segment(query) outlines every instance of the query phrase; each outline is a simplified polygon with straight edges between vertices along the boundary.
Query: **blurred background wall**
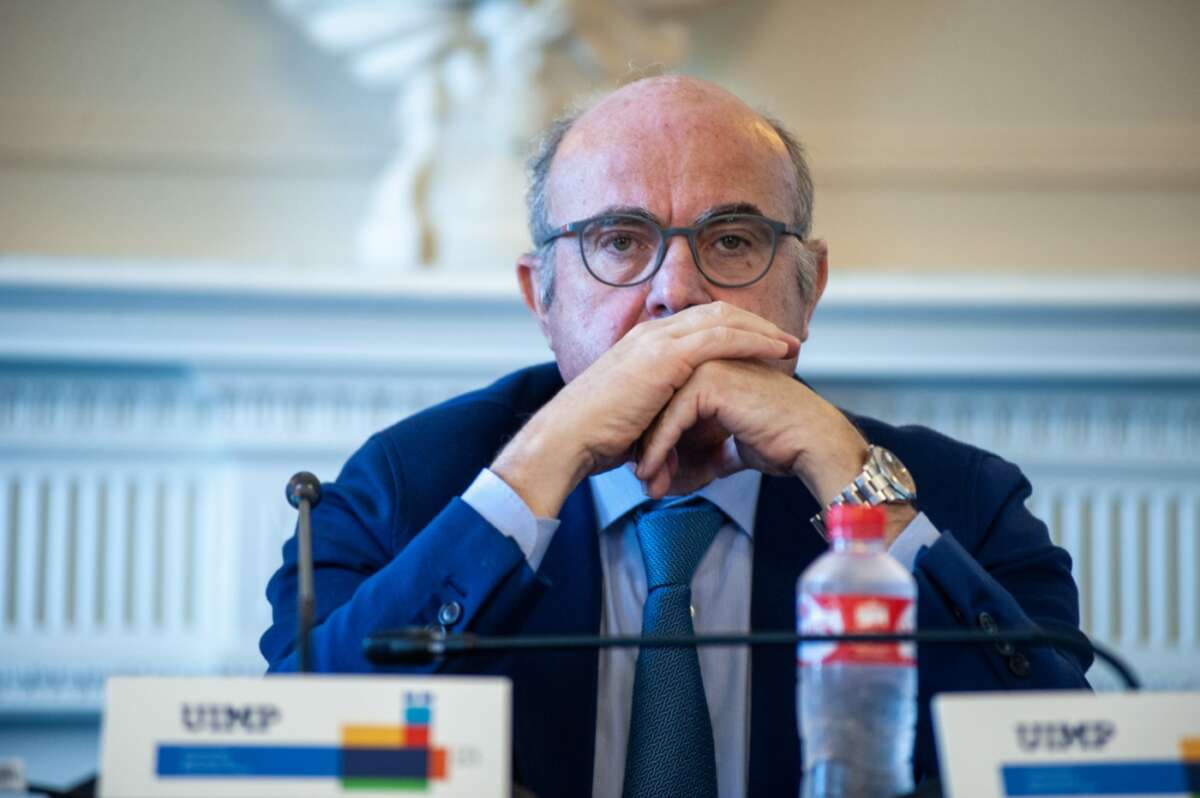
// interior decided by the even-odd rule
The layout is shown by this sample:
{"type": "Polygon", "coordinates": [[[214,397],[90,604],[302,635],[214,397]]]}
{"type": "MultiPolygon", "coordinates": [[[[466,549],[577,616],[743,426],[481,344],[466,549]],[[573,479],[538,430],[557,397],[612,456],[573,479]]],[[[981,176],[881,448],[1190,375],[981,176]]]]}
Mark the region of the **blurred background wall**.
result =
{"type": "MultiPolygon", "coordinates": [[[[548,47],[573,79],[539,94],[503,70],[529,67],[511,54],[497,67],[480,41],[509,42],[520,18],[499,13],[445,29],[478,63],[446,70],[460,97],[482,97],[495,77],[518,99],[489,109],[508,121],[502,133],[460,113],[433,127],[413,123],[412,105],[437,97],[412,90],[430,28],[353,36],[353,25],[321,27],[322,0],[171,0],[0,0],[0,756],[24,756],[34,777],[62,785],[93,770],[103,682],[110,673],[257,673],[263,666],[254,642],[270,619],[262,591],[292,525],[281,490],[291,472],[309,467],[328,480],[365,435],[423,406],[549,355],[516,298],[511,262],[528,241],[522,225],[519,130],[569,95],[613,86],[620,72],[661,62],[719,82],[782,119],[807,143],[817,183],[815,231],[830,242],[833,277],[799,368],[837,402],[892,421],[926,423],[1021,463],[1036,485],[1032,505],[1074,557],[1085,628],[1129,656],[1153,684],[1196,687],[1200,664],[1200,492],[1200,91],[1200,6],[1193,2],[846,2],[628,0],[618,21],[594,16],[615,3],[562,3],[569,31],[548,47]],[[422,139],[426,154],[424,210],[432,219],[458,212],[480,231],[449,236],[444,228],[408,233],[364,256],[364,227],[413,201],[395,175],[422,139]]],[[[506,13],[554,4],[511,2],[506,13]]]]}
{"type": "MultiPolygon", "coordinates": [[[[1195,273],[1200,242],[1200,91],[1200,12],[1194,2],[880,2],[815,3],[786,0],[729,0],[674,16],[691,37],[680,70],[716,80],[786,121],[809,146],[819,188],[815,229],[829,240],[836,268],[952,272],[1095,273],[1195,273]]],[[[0,6],[0,238],[8,252],[121,257],[206,258],[299,266],[344,267],[374,180],[395,146],[388,90],[364,88],[350,76],[345,59],[320,49],[268,3],[212,0],[143,3],[136,0],[6,0],[0,6]]],[[[509,270],[511,252],[488,253],[486,269],[509,270]]]]}

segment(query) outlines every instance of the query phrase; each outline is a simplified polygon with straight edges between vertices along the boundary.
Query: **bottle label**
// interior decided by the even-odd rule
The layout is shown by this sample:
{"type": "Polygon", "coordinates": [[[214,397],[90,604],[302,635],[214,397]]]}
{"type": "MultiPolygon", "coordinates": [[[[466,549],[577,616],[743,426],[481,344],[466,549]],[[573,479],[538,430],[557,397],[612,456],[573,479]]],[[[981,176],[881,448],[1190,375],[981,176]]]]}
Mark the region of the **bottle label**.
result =
{"type": "MultiPolygon", "coordinates": [[[[816,634],[891,633],[911,632],[915,625],[915,601],[910,598],[856,594],[802,594],[798,600],[797,613],[801,633],[816,634]]],[[[915,665],[915,646],[912,642],[881,643],[829,642],[825,643],[803,643],[798,646],[798,664],[809,665],[832,663],[915,665]]]]}

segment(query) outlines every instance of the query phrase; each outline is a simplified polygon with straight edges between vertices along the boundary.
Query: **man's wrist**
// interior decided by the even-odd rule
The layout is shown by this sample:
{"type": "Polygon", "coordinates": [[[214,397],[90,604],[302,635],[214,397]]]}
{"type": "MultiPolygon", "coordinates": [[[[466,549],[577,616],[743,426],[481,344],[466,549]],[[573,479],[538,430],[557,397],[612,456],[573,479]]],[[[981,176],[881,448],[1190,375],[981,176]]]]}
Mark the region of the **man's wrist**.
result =
{"type": "Polygon", "coordinates": [[[917,511],[912,502],[897,502],[878,505],[885,511],[886,519],[884,529],[884,542],[885,548],[889,548],[917,516],[917,511]]]}
{"type": "Polygon", "coordinates": [[[793,474],[805,483],[822,508],[828,507],[861,472],[868,456],[868,444],[854,428],[850,426],[850,433],[836,443],[828,445],[819,450],[811,449],[802,453],[795,461],[792,468],[793,474]]]}
{"type": "Polygon", "coordinates": [[[553,426],[538,414],[528,422],[500,453],[490,467],[491,471],[504,480],[538,518],[555,518],[566,498],[589,473],[591,468],[586,454],[571,444],[573,436],[555,434],[553,426]]]}
{"type": "Polygon", "coordinates": [[[918,515],[913,500],[917,496],[915,483],[905,467],[892,453],[882,447],[869,445],[851,425],[855,437],[861,442],[861,454],[853,455],[847,453],[857,451],[857,443],[842,449],[826,449],[828,466],[806,472],[813,475],[812,483],[806,482],[823,510],[811,520],[820,532],[826,534],[821,522],[825,511],[835,503],[867,504],[880,507],[886,514],[884,530],[885,544],[890,545],[918,515]]]}

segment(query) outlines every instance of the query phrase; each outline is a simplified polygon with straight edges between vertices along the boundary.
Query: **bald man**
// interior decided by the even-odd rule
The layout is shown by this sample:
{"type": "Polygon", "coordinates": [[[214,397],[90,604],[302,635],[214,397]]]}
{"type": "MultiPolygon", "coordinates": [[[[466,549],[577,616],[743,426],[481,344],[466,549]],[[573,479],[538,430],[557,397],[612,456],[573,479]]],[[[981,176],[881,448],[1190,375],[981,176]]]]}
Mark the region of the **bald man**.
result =
{"type": "MultiPolygon", "coordinates": [[[[886,544],[917,580],[919,628],[1047,629],[1078,634],[1078,600],[1068,557],[1023,506],[1031,488],[1018,469],[1000,458],[919,427],[897,428],[837,409],[793,376],[827,277],[826,245],[810,237],[813,186],[800,147],[785,130],[715,85],[679,76],[634,82],[550,129],[531,165],[530,225],[535,248],[516,261],[521,294],[557,361],[516,372],[487,387],[428,409],[374,435],[349,461],[314,515],[318,625],[311,636],[316,668],[328,672],[369,672],[360,641],[375,630],[432,625],[484,634],[631,634],[668,628],[699,632],[795,630],[795,579],[827,546],[809,521],[835,502],[875,503],[886,511],[886,544]]],[[[713,647],[661,659],[625,649],[445,660],[427,671],[503,673],[514,680],[514,776],[538,795],[796,795],[803,768],[795,708],[794,651],[713,647]]],[[[938,774],[927,704],[935,691],[1086,686],[1088,658],[1065,650],[997,648],[922,650],[914,769],[917,777],[938,774]]],[[[275,617],[260,646],[273,672],[295,669],[296,548],[293,538],[267,591],[275,617]]]]}

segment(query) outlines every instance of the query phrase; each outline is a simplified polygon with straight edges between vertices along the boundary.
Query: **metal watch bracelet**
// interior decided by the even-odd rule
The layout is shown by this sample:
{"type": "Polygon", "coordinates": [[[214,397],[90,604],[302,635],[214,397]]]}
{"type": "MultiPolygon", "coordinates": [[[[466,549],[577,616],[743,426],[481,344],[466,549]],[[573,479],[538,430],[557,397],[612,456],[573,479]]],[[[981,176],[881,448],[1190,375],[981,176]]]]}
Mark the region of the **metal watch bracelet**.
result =
{"type": "Polygon", "coordinates": [[[820,535],[828,541],[828,532],[823,521],[823,513],[831,507],[843,504],[857,504],[873,506],[885,503],[913,501],[916,497],[916,487],[909,472],[894,454],[881,446],[869,445],[866,461],[860,474],[836,496],[830,502],[828,506],[813,516],[810,521],[820,535]]]}

